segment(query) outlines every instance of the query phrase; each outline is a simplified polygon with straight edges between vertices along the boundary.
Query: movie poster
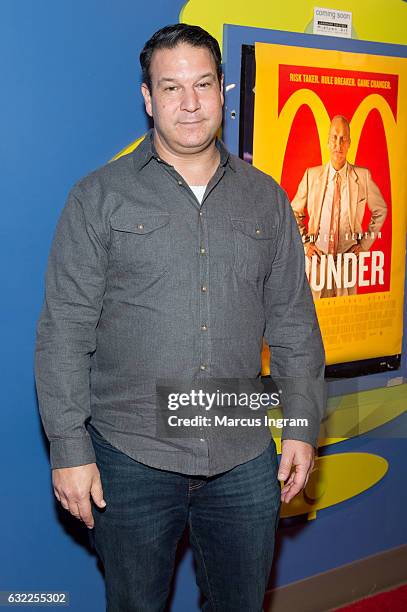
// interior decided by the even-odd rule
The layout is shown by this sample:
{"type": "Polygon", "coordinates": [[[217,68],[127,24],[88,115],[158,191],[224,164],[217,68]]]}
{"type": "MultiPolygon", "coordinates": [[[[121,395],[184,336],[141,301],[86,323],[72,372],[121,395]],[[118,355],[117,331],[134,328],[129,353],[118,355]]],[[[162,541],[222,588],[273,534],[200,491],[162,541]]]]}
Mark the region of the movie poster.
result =
{"type": "Polygon", "coordinates": [[[274,177],[287,192],[303,240],[305,265],[323,336],[328,364],[340,363],[401,353],[403,313],[407,196],[407,174],[405,170],[407,147],[406,105],[407,101],[407,72],[406,59],[346,52],[256,43],[256,71],[253,152],[253,164],[274,177]]]}

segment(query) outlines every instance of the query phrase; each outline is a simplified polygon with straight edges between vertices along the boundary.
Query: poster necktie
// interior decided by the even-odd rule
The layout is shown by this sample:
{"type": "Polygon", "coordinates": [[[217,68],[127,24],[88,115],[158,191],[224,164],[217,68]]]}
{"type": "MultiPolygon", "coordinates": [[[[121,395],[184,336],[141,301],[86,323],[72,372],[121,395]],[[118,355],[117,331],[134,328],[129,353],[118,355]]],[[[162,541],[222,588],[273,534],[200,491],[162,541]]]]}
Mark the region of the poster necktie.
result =
{"type": "Polygon", "coordinates": [[[338,247],[339,239],[340,206],[341,204],[341,177],[337,171],[334,177],[334,192],[332,206],[330,228],[328,253],[336,256],[338,247]]]}

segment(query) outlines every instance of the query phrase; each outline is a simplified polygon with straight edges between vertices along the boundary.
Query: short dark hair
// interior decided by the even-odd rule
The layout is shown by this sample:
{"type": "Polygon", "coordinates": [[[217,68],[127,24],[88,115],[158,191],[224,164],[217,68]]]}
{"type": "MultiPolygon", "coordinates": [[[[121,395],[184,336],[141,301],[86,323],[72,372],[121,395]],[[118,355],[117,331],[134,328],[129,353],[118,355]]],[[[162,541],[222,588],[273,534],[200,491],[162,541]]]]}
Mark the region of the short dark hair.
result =
{"type": "Polygon", "coordinates": [[[208,49],[214,59],[219,83],[221,83],[222,71],[221,61],[222,62],[220,47],[216,39],[201,27],[180,23],[166,26],[154,33],[152,37],[146,42],[140,54],[140,62],[142,70],[142,79],[151,92],[151,82],[150,67],[153,54],[157,49],[173,48],[180,44],[188,44],[195,47],[203,47],[208,49]]]}

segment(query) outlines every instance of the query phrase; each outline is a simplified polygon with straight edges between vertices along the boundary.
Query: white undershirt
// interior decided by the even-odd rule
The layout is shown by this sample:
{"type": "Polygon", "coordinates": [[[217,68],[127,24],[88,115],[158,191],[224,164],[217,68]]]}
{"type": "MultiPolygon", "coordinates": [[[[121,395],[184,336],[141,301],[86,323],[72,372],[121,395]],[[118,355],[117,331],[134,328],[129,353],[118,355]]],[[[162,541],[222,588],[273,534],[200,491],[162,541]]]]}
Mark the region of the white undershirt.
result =
{"type": "Polygon", "coordinates": [[[206,185],[201,186],[189,185],[195,196],[201,205],[203,198],[206,188],[206,185]]]}

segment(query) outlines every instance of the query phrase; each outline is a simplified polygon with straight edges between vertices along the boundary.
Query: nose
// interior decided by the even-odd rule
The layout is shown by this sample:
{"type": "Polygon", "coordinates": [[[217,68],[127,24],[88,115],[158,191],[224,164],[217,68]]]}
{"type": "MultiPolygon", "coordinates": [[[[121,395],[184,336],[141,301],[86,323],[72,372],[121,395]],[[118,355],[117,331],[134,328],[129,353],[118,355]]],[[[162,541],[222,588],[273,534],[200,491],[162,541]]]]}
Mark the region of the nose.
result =
{"type": "Polygon", "coordinates": [[[335,136],[331,136],[329,140],[330,143],[333,151],[337,152],[338,151],[342,151],[344,147],[346,142],[345,137],[340,136],[340,137],[335,136]]]}
{"type": "Polygon", "coordinates": [[[183,94],[181,102],[181,110],[185,110],[192,113],[200,109],[200,104],[199,97],[195,89],[192,87],[190,88],[185,88],[183,94]]]}

